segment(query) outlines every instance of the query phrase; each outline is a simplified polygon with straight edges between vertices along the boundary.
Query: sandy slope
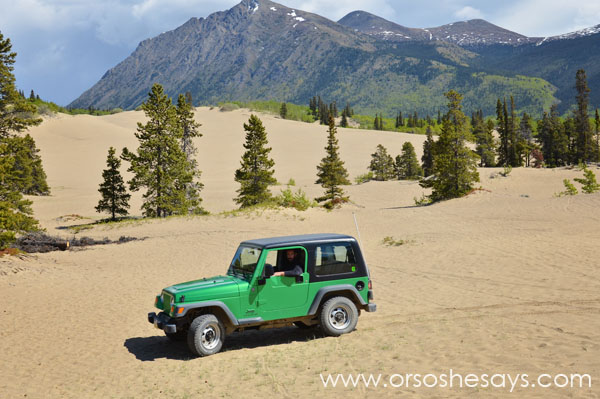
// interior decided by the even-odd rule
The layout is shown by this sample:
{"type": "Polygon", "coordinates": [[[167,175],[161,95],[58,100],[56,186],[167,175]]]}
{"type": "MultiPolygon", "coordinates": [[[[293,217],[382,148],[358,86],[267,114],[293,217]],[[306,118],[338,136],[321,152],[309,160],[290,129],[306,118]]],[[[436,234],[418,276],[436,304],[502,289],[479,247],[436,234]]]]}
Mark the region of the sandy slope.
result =
{"type": "MultiPolygon", "coordinates": [[[[417,208],[411,205],[423,190],[414,182],[374,182],[346,188],[354,203],[332,213],[316,208],[303,213],[291,210],[256,212],[233,217],[215,213],[233,208],[236,185],[232,178],[242,152],[243,123],[250,116],[248,111],[225,113],[199,108],[197,116],[205,136],[197,140],[204,185],[204,204],[213,216],[136,222],[102,226],[80,233],[94,237],[145,236],[141,241],[25,257],[0,259],[0,354],[0,397],[238,397],[271,395],[296,397],[345,395],[491,397],[510,396],[509,389],[353,388],[323,388],[319,373],[449,373],[526,373],[531,376],[543,373],[590,373],[593,388],[515,388],[514,397],[598,397],[600,393],[600,277],[598,255],[600,239],[600,194],[555,198],[553,194],[562,190],[562,179],[581,175],[578,171],[515,169],[508,178],[489,178],[497,169],[481,171],[483,190],[463,199],[417,208]],[[144,320],[162,286],[224,272],[238,241],[250,238],[300,233],[331,232],[355,234],[353,211],[359,220],[366,255],[371,269],[378,312],[361,316],[356,332],[336,339],[292,328],[244,333],[229,337],[224,352],[204,359],[190,359],[185,345],[171,343],[144,320]],[[399,247],[383,246],[382,239],[387,236],[410,241],[399,247]]],[[[108,146],[136,148],[133,130],[143,114],[130,112],[106,117],[62,116],[47,121],[32,132],[41,150],[53,196],[33,199],[36,215],[51,234],[73,234],[57,227],[85,222],[64,217],[72,214],[99,219],[93,208],[108,146]]],[[[312,196],[322,193],[314,183],[317,161],[324,155],[325,128],[260,115],[267,127],[278,180],[285,183],[291,177],[312,196]]],[[[352,177],[365,172],[375,145],[382,143],[396,156],[404,141],[411,140],[420,154],[423,136],[340,129],[341,154],[352,177]]],[[[132,213],[139,214],[139,195],[133,201],[132,213]]]]}

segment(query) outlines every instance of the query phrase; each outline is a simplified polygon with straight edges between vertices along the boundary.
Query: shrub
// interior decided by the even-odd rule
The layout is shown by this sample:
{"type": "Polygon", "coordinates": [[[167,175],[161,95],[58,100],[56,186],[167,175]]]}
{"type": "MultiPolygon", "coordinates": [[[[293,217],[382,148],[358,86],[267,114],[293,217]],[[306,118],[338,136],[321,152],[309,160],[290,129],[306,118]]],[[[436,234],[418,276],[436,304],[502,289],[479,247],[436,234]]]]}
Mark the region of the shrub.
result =
{"type": "Polygon", "coordinates": [[[354,179],[355,183],[358,184],[366,183],[367,182],[374,179],[374,175],[373,172],[369,171],[370,172],[360,175],[356,176],[354,179]]]}
{"type": "Polygon", "coordinates": [[[311,207],[315,206],[314,201],[309,200],[305,193],[302,189],[298,189],[294,194],[289,187],[286,189],[281,191],[281,194],[276,197],[275,199],[278,205],[285,207],[290,207],[302,211],[304,211],[311,207]]]}
{"type": "Polygon", "coordinates": [[[348,197],[336,197],[328,201],[323,204],[323,207],[329,210],[331,210],[337,207],[341,207],[341,205],[350,201],[348,197]]]}
{"type": "Polygon", "coordinates": [[[590,170],[584,167],[584,178],[575,178],[574,180],[582,185],[582,191],[587,194],[591,194],[600,190],[600,185],[597,183],[595,174],[590,170]]]}
{"type": "Polygon", "coordinates": [[[400,239],[396,239],[392,236],[387,236],[383,238],[382,243],[383,245],[390,246],[399,246],[407,244],[411,242],[412,241],[400,239]]]}
{"type": "Polygon", "coordinates": [[[559,197],[562,196],[570,195],[574,195],[578,194],[578,190],[576,188],[569,180],[570,179],[564,179],[563,182],[564,185],[566,190],[555,195],[559,197]]]}
{"type": "Polygon", "coordinates": [[[508,177],[512,171],[512,166],[508,165],[510,166],[505,166],[502,172],[499,172],[500,175],[504,177],[508,177]]]}
{"type": "Polygon", "coordinates": [[[229,103],[225,103],[221,105],[219,110],[222,112],[228,112],[239,109],[239,107],[237,104],[229,103]]]}
{"type": "Polygon", "coordinates": [[[424,194],[422,194],[421,198],[414,197],[414,200],[415,206],[423,206],[430,205],[432,202],[431,198],[427,196],[424,194]]]}

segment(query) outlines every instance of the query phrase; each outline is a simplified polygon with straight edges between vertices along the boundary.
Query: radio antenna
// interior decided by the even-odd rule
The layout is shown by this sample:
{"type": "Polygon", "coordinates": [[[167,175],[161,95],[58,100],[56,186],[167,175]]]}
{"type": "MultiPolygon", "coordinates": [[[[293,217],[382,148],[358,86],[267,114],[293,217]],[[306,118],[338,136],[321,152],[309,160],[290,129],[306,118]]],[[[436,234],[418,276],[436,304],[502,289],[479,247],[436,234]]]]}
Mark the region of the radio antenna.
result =
{"type": "Polygon", "coordinates": [[[361,251],[363,259],[365,263],[365,267],[367,268],[367,273],[370,279],[370,273],[368,268],[366,259],[364,253],[364,247],[362,242],[360,233],[357,221],[356,216],[354,212],[352,212],[356,228],[358,236],[359,244],[361,248],[361,251]]]}
{"type": "Polygon", "coordinates": [[[356,229],[357,231],[359,242],[362,248],[362,246],[363,246],[359,229],[355,213],[353,212],[352,212],[356,229]]]}

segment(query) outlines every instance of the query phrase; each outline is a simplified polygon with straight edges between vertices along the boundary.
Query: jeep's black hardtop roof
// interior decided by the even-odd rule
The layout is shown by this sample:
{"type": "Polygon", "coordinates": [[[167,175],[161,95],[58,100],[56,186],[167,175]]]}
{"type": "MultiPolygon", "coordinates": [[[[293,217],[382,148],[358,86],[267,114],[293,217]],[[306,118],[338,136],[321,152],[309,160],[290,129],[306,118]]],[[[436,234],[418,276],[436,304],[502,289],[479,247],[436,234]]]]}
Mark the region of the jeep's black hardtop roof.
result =
{"type": "Polygon", "coordinates": [[[244,241],[240,244],[249,246],[265,248],[273,248],[277,247],[319,243],[323,242],[342,241],[355,241],[354,237],[348,235],[325,233],[320,234],[313,234],[299,235],[276,237],[255,239],[244,241]]]}

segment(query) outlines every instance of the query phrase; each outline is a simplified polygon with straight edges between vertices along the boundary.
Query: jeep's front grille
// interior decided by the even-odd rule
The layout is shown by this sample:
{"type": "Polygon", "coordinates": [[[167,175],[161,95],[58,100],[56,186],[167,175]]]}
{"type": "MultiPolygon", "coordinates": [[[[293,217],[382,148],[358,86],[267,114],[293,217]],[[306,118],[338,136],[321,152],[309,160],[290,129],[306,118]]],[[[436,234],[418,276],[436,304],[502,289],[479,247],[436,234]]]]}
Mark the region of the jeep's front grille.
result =
{"type": "Polygon", "coordinates": [[[162,293],[163,309],[164,311],[168,312],[170,311],[171,303],[171,298],[172,298],[171,294],[167,293],[168,292],[164,292],[162,293]]]}

